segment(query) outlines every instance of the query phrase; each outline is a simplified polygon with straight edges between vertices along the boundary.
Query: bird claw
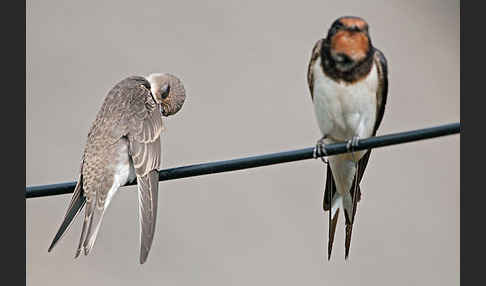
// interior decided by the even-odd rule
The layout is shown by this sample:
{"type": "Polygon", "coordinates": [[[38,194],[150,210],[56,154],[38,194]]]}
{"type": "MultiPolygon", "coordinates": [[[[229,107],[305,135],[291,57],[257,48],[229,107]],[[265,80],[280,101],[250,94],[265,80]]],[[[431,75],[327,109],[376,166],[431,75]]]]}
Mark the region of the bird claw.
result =
{"type": "Polygon", "coordinates": [[[316,145],[313,151],[313,158],[318,159],[316,158],[321,158],[322,161],[326,164],[328,164],[328,161],[326,157],[324,156],[327,156],[327,151],[326,151],[324,142],[325,136],[317,141],[316,145]]]}
{"type": "Polygon", "coordinates": [[[353,136],[352,139],[348,140],[346,146],[348,152],[352,152],[358,147],[359,141],[359,136],[353,136]]]}

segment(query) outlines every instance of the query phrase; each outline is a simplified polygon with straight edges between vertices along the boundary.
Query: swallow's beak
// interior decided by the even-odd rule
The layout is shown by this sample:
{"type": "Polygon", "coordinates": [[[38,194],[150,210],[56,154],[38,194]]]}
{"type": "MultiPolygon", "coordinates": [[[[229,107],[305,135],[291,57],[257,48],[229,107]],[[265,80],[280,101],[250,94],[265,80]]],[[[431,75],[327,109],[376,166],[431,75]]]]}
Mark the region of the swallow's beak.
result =
{"type": "Polygon", "coordinates": [[[161,101],[166,99],[168,96],[170,92],[170,86],[168,83],[164,85],[161,89],[160,96],[161,94],[161,101]]]}
{"type": "Polygon", "coordinates": [[[168,97],[170,91],[170,87],[169,84],[165,84],[160,90],[153,93],[154,100],[159,104],[163,104],[164,100],[168,97]]]}

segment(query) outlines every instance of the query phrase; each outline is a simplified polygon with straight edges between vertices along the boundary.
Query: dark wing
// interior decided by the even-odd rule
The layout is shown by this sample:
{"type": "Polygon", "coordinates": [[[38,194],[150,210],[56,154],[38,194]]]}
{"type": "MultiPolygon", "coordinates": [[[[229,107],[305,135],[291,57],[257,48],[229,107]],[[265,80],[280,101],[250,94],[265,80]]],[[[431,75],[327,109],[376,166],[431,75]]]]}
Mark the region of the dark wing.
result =
{"type": "Polygon", "coordinates": [[[163,129],[162,115],[160,105],[156,104],[151,95],[148,89],[141,88],[140,93],[132,97],[131,109],[122,120],[126,120],[130,122],[127,136],[129,141],[129,147],[131,158],[133,161],[137,177],[139,196],[140,241],[141,241],[140,263],[145,263],[152,244],[155,230],[157,211],[158,189],[158,170],[160,166],[161,145],[160,140],[160,135],[163,129]]]}
{"type": "Polygon", "coordinates": [[[321,46],[324,39],[320,39],[314,46],[312,50],[311,58],[308,65],[307,74],[307,80],[310,92],[311,98],[313,101],[313,82],[314,82],[313,78],[313,74],[312,67],[317,60],[320,56],[321,46]]]}
{"type": "MultiPolygon", "coordinates": [[[[374,61],[377,68],[378,74],[378,87],[376,95],[377,99],[377,114],[373,132],[374,137],[382,121],[384,114],[387,97],[388,89],[388,74],[387,63],[386,59],[381,51],[375,48],[374,61]]],[[[360,192],[359,183],[360,183],[367,165],[371,152],[369,149],[366,154],[360,159],[358,169],[358,202],[360,198],[360,192]]],[[[354,182],[352,188],[351,190],[354,190],[354,182]]]]}
{"type": "Polygon", "coordinates": [[[381,51],[375,48],[374,62],[377,67],[378,71],[378,79],[377,102],[377,115],[375,123],[374,131],[373,135],[376,135],[376,132],[380,125],[384,115],[385,107],[387,99],[388,91],[388,74],[387,61],[385,57],[381,51]]]}

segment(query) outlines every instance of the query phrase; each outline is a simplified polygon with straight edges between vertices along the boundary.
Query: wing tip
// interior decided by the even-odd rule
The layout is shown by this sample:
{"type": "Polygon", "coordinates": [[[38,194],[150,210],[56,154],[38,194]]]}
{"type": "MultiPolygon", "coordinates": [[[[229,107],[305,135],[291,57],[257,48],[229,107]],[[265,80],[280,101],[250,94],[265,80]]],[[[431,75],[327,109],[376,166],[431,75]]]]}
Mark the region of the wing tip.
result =
{"type": "Polygon", "coordinates": [[[159,174],[157,170],[153,170],[144,176],[137,176],[137,180],[139,188],[139,204],[140,212],[139,210],[140,222],[140,264],[144,264],[147,260],[153,242],[156,225],[157,209],[159,180],[159,174]]]}
{"type": "Polygon", "coordinates": [[[145,263],[146,262],[148,257],[148,253],[142,254],[141,252],[140,259],[140,263],[141,265],[145,263]]]}
{"type": "Polygon", "coordinates": [[[146,246],[144,245],[140,245],[140,255],[139,260],[140,264],[144,264],[147,261],[149,253],[151,248],[151,244],[146,246]]]}

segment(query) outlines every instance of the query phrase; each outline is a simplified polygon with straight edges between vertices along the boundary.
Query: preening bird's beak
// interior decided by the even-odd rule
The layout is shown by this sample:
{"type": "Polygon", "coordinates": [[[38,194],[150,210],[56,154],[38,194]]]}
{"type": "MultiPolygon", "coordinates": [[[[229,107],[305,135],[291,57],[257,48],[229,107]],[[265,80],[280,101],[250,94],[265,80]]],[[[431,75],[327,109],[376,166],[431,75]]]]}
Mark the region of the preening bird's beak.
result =
{"type": "Polygon", "coordinates": [[[168,97],[170,92],[170,88],[169,84],[165,84],[160,90],[153,93],[153,97],[155,101],[159,104],[163,104],[164,100],[168,97]]]}
{"type": "Polygon", "coordinates": [[[165,99],[169,96],[170,90],[170,86],[168,83],[164,85],[161,89],[161,94],[160,92],[161,100],[161,101],[165,99]]]}
{"type": "Polygon", "coordinates": [[[155,102],[160,105],[160,110],[163,116],[168,116],[173,115],[181,109],[186,97],[185,90],[183,85],[180,79],[173,75],[165,73],[166,74],[156,73],[157,74],[152,74],[147,77],[148,82],[150,83],[152,96],[155,102]]]}
{"type": "Polygon", "coordinates": [[[170,84],[164,85],[161,89],[161,93],[160,97],[162,102],[160,102],[162,115],[167,116],[173,115],[177,113],[181,109],[186,97],[185,91],[183,85],[179,81],[175,82],[175,81],[170,84]]]}

